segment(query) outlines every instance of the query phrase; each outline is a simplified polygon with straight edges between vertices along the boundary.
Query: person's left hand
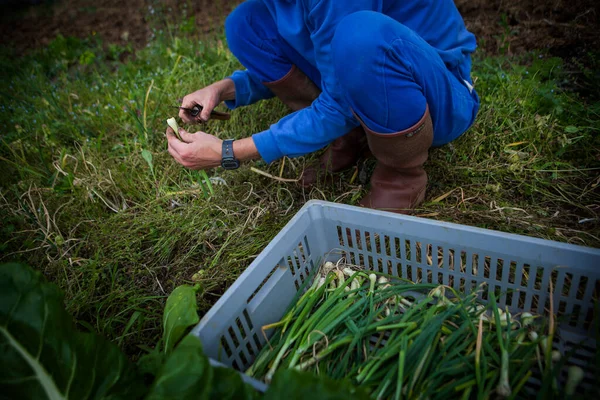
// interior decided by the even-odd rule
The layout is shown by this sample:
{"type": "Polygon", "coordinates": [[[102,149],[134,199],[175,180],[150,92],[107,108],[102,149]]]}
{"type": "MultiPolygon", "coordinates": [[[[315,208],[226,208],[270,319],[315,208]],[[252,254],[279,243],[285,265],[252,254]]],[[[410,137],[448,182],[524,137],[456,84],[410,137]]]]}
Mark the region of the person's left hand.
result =
{"type": "Polygon", "coordinates": [[[168,151],[176,161],[185,167],[196,170],[208,169],[220,166],[221,162],[222,140],[212,135],[199,131],[193,134],[187,132],[181,127],[178,132],[184,141],[180,141],[174,134],[174,132],[169,126],[166,131],[168,142],[168,151]]]}

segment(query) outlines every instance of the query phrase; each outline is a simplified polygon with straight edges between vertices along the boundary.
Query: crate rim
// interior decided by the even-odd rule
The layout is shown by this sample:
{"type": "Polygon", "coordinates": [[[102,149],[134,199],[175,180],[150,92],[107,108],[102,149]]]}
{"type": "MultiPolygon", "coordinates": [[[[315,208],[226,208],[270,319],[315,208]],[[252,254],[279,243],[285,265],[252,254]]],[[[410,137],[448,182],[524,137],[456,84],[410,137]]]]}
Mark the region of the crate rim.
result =
{"type": "MultiPolygon", "coordinates": [[[[581,252],[586,252],[594,256],[600,256],[600,248],[596,248],[588,246],[579,245],[514,233],[497,230],[488,228],[484,228],[453,222],[442,221],[424,217],[394,213],[389,211],[379,210],[321,200],[309,200],[285,226],[291,225],[305,213],[311,212],[312,209],[328,207],[349,210],[352,212],[359,212],[375,216],[385,216],[390,219],[400,221],[408,221],[438,228],[443,227],[461,230],[470,233],[477,233],[495,236],[495,235],[502,236],[503,239],[509,239],[520,240],[527,243],[544,246],[549,246],[555,249],[574,250],[581,252]]],[[[273,243],[285,230],[283,227],[278,234],[272,240],[273,243]]]]}

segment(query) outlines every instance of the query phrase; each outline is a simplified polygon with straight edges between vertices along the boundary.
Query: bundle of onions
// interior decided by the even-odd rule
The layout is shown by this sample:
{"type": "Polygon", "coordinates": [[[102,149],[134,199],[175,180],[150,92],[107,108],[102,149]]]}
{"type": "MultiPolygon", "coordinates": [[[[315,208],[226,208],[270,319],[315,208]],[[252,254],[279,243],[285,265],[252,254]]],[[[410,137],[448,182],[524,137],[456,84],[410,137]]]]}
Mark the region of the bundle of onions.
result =
{"type": "Polygon", "coordinates": [[[450,287],[433,284],[419,284],[378,273],[368,272],[356,267],[328,262],[322,265],[309,287],[293,303],[281,321],[265,326],[263,330],[276,329],[269,342],[246,373],[269,382],[277,370],[283,368],[311,371],[337,379],[348,379],[377,399],[390,398],[422,398],[433,399],[464,398],[514,398],[525,393],[525,384],[536,371],[543,388],[557,394],[566,394],[575,390],[576,384],[560,386],[555,378],[557,369],[565,366],[565,358],[558,362],[545,362],[544,355],[549,346],[548,335],[537,335],[547,329],[544,317],[523,313],[518,320],[507,310],[499,309],[493,292],[486,306],[477,299],[477,292],[466,296],[450,287]]]}

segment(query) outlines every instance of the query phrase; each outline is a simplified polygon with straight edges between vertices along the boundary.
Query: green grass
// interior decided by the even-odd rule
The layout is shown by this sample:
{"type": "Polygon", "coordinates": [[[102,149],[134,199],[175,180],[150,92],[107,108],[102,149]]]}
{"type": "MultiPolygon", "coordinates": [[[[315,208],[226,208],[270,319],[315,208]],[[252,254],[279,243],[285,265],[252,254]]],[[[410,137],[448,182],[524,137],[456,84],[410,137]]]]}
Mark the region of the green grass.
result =
{"type": "MultiPolygon", "coordinates": [[[[237,171],[211,170],[204,174],[182,168],[166,153],[165,119],[176,114],[177,99],[241,67],[223,45],[222,34],[198,44],[192,27],[187,26],[182,33],[170,28],[124,64],[117,60],[126,49],[114,45],[104,48],[98,40],[56,39],[45,49],[16,60],[10,50],[2,49],[0,67],[7,75],[0,84],[0,171],[0,261],[18,259],[39,267],[66,291],[66,306],[83,328],[92,329],[117,342],[131,357],[137,357],[160,336],[160,318],[166,296],[179,284],[198,280],[204,287],[200,309],[206,311],[307,200],[315,198],[355,204],[368,188],[358,180],[351,183],[352,171],[339,176],[335,183],[306,191],[290,183],[282,183],[254,173],[247,166],[237,171]]],[[[416,213],[432,218],[600,248],[599,134],[600,104],[579,98],[569,87],[569,74],[562,70],[561,61],[534,54],[518,60],[481,55],[475,60],[474,73],[483,104],[475,126],[453,144],[432,151],[427,167],[430,179],[427,201],[416,213]]],[[[230,121],[213,121],[200,128],[222,138],[240,138],[267,128],[287,112],[276,99],[234,111],[230,121]]],[[[309,157],[266,165],[260,161],[252,165],[273,175],[296,179],[309,157]]]]}

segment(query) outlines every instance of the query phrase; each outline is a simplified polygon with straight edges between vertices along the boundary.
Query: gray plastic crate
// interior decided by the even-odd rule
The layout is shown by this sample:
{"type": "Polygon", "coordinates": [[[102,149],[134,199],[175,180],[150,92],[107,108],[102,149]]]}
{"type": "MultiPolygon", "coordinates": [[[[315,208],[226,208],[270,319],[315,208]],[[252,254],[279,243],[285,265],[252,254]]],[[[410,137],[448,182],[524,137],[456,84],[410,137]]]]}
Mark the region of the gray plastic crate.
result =
{"type": "MultiPolygon", "coordinates": [[[[319,201],[310,201],[298,212],[201,320],[191,333],[201,338],[206,353],[210,358],[244,372],[252,363],[266,342],[260,327],[280,320],[291,301],[311,271],[325,261],[336,261],[345,256],[347,262],[415,281],[444,284],[468,293],[484,282],[488,285],[480,297],[485,301],[493,291],[505,293],[498,302],[503,307],[508,306],[512,313],[527,311],[541,313],[550,306],[549,283],[553,284],[553,306],[560,321],[556,346],[563,351],[569,351],[575,343],[586,342],[574,357],[574,362],[583,364],[594,356],[597,345],[593,336],[594,300],[600,295],[600,250],[461,225],[319,201]]],[[[593,385],[589,375],[583,383],[593,385]]]]}

